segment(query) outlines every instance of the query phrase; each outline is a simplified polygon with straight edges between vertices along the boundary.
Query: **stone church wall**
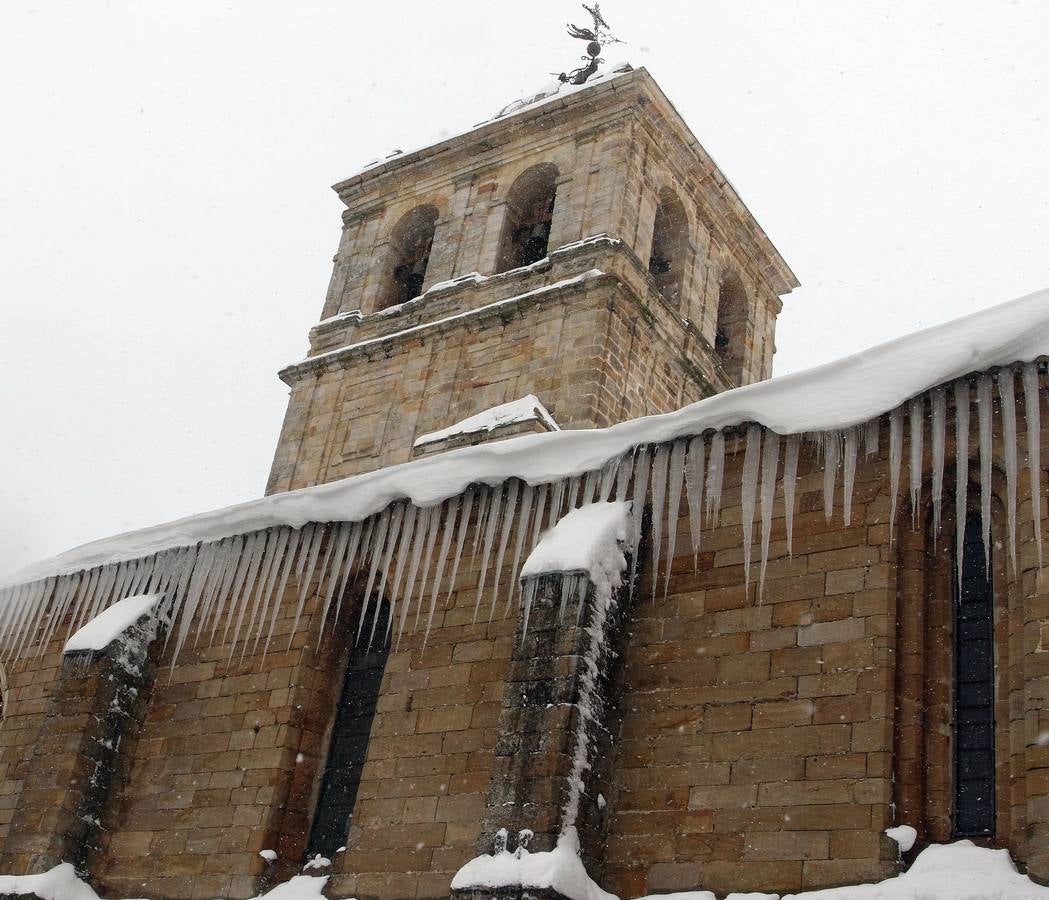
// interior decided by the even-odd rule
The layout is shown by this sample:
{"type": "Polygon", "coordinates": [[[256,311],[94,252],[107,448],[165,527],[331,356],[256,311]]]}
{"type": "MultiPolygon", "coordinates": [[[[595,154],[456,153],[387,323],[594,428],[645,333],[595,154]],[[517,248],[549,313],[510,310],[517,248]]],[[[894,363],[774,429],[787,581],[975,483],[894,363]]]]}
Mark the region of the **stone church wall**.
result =
{"type": "MultiPolygon", "coordinates": [[[[843,525],[840,500],[830,523],[823,512],[823,476],[812,445],[803,454],[792,556],[787,556],[781,498],[777,498],[765,587],[757,597],[758,561],[744,586],[738,499],[742,452],[730,439],[721,526],[705,532],[694,572],[688,520],[682,509],[667,596],[662,564],[652,600],[651,546],[640,547],[642,577],[625,622],[606,806],[603,886],[626,897],[652,891],[690,888],[796,890],[882,877],[897,868],[895,849],[880,832],[904,820],[932,840],[942,840],[943,797],[951,778],[941,763],[949,723],[924,719],[925,748],[916,748],[915,690],[944,697],[945,662],[933,653],[937,607],[936,571],[951,534],[931,550],[901,491],[894,535],[890,532],[886,433],[878,456],[859,462],[851,524],[843,525]]],[[[311,597],[293,633],[298,587],[291,581],[264,661],[261,643],[186,646],[173,668],[165,650],[125,776],[117,779],[91,875],[109,896],[249,896],[299,869],[346,654],[358,627],[352,586],[337,627],[319,636],[319,598],[311,597]],[[272,867],[257,855],[262,848],[278,851],[272,867]]],[[[482,836],[506,691],[518,622],[503,569],[497,606],[489,619],[493,572],[478,605],[479,562],[470,553],[471,532],[452,595],[440,594],[426,647],[411,615],[386,664],[346,851],[334,858],[333,897],[446,897],[451,876],[467,859],[490,848],[482,836]]],[[[1044,879],[1048,756],[1040,737],[1049,727],[1044,701],[1049,676],[1045,638],[1046,594],[1031,539],[1029,485],[1020,467],[1021,577],[1010,574],[1000,505],[994,516],[998,665],[999,843],[1044,879]]],[[[49,789],[55,809],[66,802],[62,778],[84,776],[80,745],[73,740],[40,746],[61,678],[61,637],[43,652],[11,668],[6,716],[0,731],[0,820],[4,871],[31,870],[58,819],[35,791],[49,789]]]]}

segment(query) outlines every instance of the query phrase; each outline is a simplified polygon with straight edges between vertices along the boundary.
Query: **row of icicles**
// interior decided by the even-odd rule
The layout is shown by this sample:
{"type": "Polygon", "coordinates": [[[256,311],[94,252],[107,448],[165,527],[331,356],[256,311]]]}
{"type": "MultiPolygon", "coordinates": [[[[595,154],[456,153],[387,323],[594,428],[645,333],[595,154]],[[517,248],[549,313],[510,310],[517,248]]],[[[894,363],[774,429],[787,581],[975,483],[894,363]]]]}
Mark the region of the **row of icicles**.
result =
{"type": "MultiPolygon", "coordinates": [[[[408,625],[430,631],[441,592],[453,591],[466,543],[480,564],[474,615],[480,616],[492,560],[498,574],[509,559],[512,589],[504,590],[502,615],[509,615],[518,596],[526,624],[536,591],[520,589],[517,576],[524,556],[564,511],[589,502],[633,497],[633,558],[636,566],[642,511],[651,504],[652,599],[656,597],[664,532],[668,543],[661,587],[666,594],[676,548],[678,515],[683,500],[687,505],[694,565],[698,565],[703,530],[718,524],[725,471],[725,434],[719,431],[640,447],[590,473],[534,486],[513,478],[495,486],[475,485],[435,506],[419,507],[402,500],[359,522],[311,523],[298,530],[285,526],[239,535],[0,590],[0,660],[18,659],[35,643],[40,654],[67,619],[67,637],[118,599],[152,592],[164,595],[174,662],[186,643],[230,642],[230,661],[239,645],[241,657],[271,648],[286,587],[294,581],[295,616],[289,646],[317,575],[316,594],[322,598],[320,640],[325,624],[337,620],[352,575],[364,586],[357,641],[399,640],[408,625]],[[376,598],[386,598],[390,614],[377,634],[376,598]],[[468,535],[471,518],[477,523],[471,539],[468,535]]],[[[1010,558],[1016,572],[1018,462],[1015,370],[1004,369],[929,391],[929,434],[934,533],[939,530],[944,483],[948,393],[953,395],[957,472],[968,473],[971,411],[975,400],[984,548],[989,559],[995,393],[999,398],[1010,558]]],[[[791,554],[801,435],[782,436],[752,423],[737,434],[744,444],[740,495],[744,575],[749,586],[755,519],[760,518],[759,599],[764,586],[777,484],[784,503],[787,553],[791,554]]],[[[851,524],[853,492],[860,449],[868,457],[879,452],[880,418],[856,427],[804,436],[822,458],[824,511],[829,521],[834,514],[839,468],[842,473],[843,521],[851,524]]],[[[904,456],[904,431],[909,431],[909,487],[912,512],[919,509],[925,457],[926,398],[921,395],[889,413],[890,533],[894,525],[904,456]]],[[[1031,363],[1021,369],[1036,543],[1041,564],[1040,381],[1038,365],[1031,363]]],[[[957,552],[961,559],[967,496],[956,490],[957,552]]],[[[500,580],[496,574],[484,612],[489,621],[499,612],[500,580]]]]}

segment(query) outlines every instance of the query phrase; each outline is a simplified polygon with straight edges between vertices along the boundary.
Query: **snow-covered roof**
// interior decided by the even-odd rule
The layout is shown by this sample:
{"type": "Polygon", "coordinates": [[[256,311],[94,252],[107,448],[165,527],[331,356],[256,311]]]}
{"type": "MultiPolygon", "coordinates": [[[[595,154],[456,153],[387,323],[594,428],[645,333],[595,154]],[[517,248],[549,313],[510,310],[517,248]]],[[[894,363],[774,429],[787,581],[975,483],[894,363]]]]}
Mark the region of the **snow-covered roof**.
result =
{"type": "Polygon", "coordinates": [[[510,425],[537,421],[543,423],[549,431],[557,431],[561,429],[540,400],[532,393],[516,400],[494,406],[438,431],[430,432],[419,437],[413,442],[416,448],[458,436],[492,431],[510,425]]]}
{"type": "Polygon", "coordinates": [[[400,148],[393,148],[381,158],[373,159],[362,166],[357,174],[368,172],[392,161],[400,162],[431,146],[448,142],[484,126],[524,111],[548,104],[556,100],[587,90],[633,71],[633,67],[627,62],[621,62],[604,66],[584,84],[575,85],[554,80],[541,86],[506,105],[493,116],[457,133],[406,151],[400,148]]]}
{"type": "Polygon", "coordinates": [[[87,544],[25,568],[9,580],[20,583],[234,535],[282,525],[300,527],[310,522],[358,521],[406,497],[418,506],[430,506],[462,492],[471,483],[498,484],[514,476],[536,485],[595,470],[634,447],[751,422],[784,434],[842,429],[871,420],[932,388],[968,374],[1020,362],[1032,362],[1049,355],[1049,290],[1045,290],[820,366],[722,393],[670,413],[631,420],[604,429],[572,430],[537,434],[457,449],[330,483],[266,497],[87,544]]]}

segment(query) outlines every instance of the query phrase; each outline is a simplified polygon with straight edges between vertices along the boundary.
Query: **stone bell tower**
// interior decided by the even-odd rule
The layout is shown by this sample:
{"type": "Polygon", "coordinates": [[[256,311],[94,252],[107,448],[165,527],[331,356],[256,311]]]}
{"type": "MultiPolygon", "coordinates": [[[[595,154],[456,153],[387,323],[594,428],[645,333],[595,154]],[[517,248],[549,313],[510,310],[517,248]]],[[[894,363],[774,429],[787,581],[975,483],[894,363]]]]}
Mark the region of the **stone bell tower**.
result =
{"type": "Polygon", "coordinates": [[[280,372],[292,393],[267,488],[268,494],[304,487],[407,461],[422,453],[532,429],[604,427],[626,419],[672,410],[716,392],[769,377],[780,298],[799,284],[769,239],[647,71],[626,66],[580,85],[561,84],[512,105],[470,131],[419,150],[391,156],[334,186],[344,205],[343,230],[321,319],[310,331],[308,356],[280,372]],[[523,399],[534,414],[462,428],[453,436],[433,435],[486,410],[523,399]]]}

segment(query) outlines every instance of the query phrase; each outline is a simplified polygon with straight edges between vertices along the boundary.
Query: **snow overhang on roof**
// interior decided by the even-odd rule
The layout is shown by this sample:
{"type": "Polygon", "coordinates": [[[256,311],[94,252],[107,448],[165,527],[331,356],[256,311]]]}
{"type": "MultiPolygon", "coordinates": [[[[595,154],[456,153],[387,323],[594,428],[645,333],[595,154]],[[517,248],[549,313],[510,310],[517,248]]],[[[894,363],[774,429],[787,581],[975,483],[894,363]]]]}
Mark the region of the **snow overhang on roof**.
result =
{"type": "Polygon", "coordinates": [[[680,437],[756,423],[783,435],[841,430],[870,421],[933,388],[971,374],[1020,363],[1030,363],[1049,357],[1049,290],[1045,290],[820,366],[722,393],[670,413],[627,421],[605,429],[571,430],[522,436],[497,443],[467,447],[330,483],[271,496],[83,545],[17,572],[7,583],[24,583],[117,561],[139,558],[165,550],[283,525],[299,528],[311,522],[359,521],[405,498],[424,508],[461,493],[472,483],[495,485],[516,477],[530,484],[547,483],[596,470],[638,446],[668,442],[680,437]]]}

